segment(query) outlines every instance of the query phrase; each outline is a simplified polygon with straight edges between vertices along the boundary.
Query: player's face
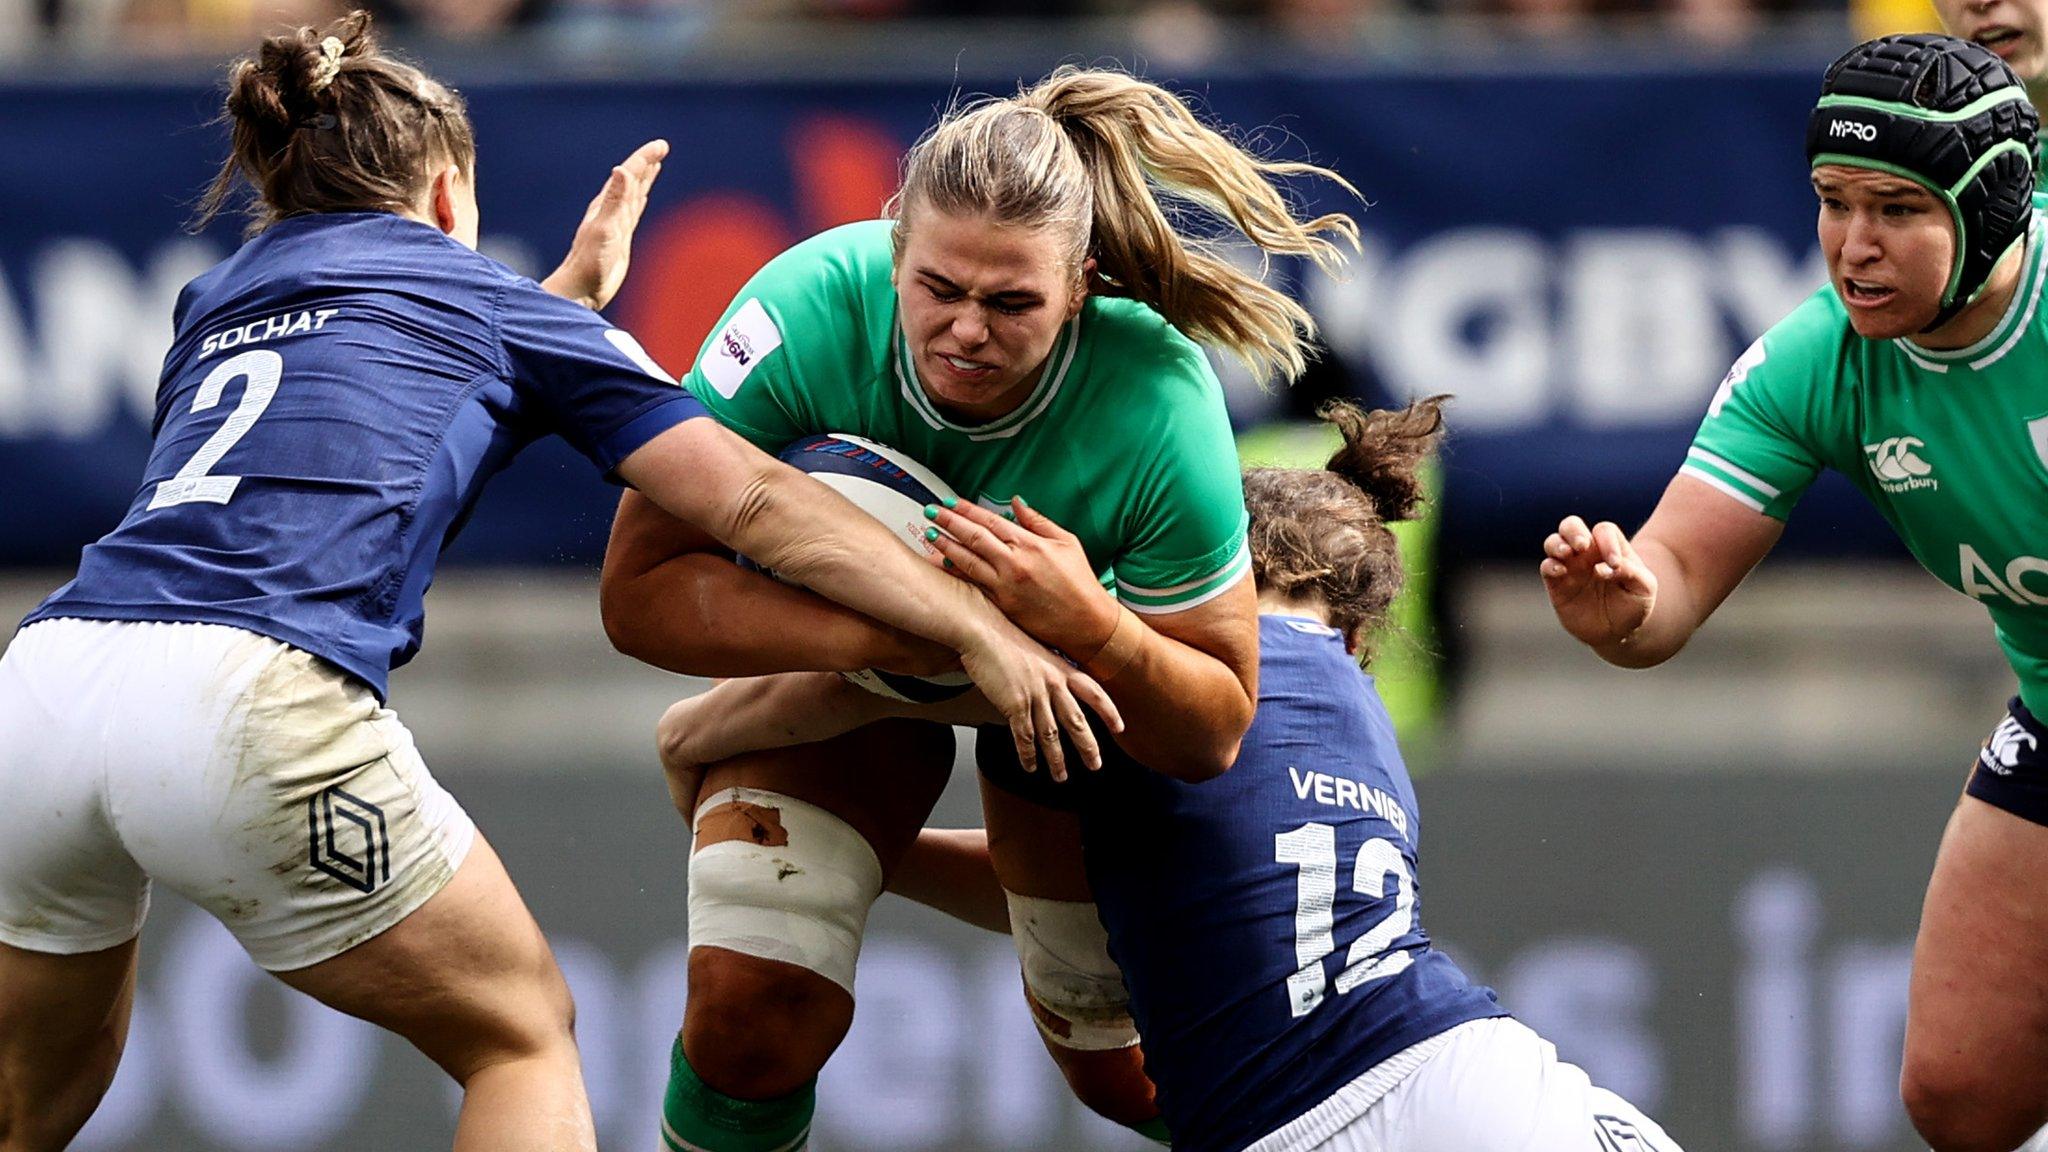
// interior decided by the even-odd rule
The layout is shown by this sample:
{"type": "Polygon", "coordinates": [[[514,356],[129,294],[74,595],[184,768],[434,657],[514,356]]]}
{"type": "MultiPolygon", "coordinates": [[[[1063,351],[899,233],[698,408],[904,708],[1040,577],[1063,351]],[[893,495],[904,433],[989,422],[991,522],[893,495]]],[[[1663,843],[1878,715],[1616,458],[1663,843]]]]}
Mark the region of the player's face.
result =
{"type": "Polygon", "coordinates": [[[1930,193],[1912,181],[1875,170],[1841,165],[1823,165],[1813,170],[1812,183],[1820,202],[1818,234],[1832,284],[1847,309],[1852,326],[1863,338],[1880,339],[1908,336],[1923,329],[1938,314],[1955,250],[1954,223],[1946,208],[1930,193]]]}
{"type": "Polygon", "coordinates": [[[1956,36],[1981,43],[2003,58],[2022,79],[2030,82],[2041,77],[2048,64],[2048,41],[2044,41],[2044,8],[2048,8],[2048,0],[1934,0],[1943,24],[1956,36]]]}
{"type": "Polygon", "coordinates": [[[1068,262],[1069,239],[1057,228],[1028,228],[1001,224],[979,215],[956,215],[921,206],[908,215],[894,279],[902,323],[920,382],[933,401],[967,423],[981,423],[1008,414],[1027,398],[1062,328],[1082,305],[1082,277],[1068,262]]]}

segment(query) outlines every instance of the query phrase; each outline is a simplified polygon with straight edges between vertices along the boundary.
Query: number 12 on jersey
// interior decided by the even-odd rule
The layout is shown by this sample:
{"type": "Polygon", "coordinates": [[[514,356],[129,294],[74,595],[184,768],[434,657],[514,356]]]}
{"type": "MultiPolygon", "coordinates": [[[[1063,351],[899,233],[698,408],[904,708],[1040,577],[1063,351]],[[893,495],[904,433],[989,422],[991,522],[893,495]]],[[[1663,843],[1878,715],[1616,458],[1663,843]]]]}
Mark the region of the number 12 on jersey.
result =
{"type": "MultiPolygon", "coordinates": [[[[1334,826],[1313,822],[1275,837],[1276,863],[1298,865],[1295,925],[1296,960],[1300,968],[1286,981],[1292,1017],[1305,1016],[1323,1001],[1328,989],[1323,960],[1335,950],[1333,928],[1338,859],[1334,826]]],[[[1385,880],[1392,875],[1396,888],[1393,909],[1353,942],[1346,955],[1346,966],[1335,981],[1337,994],[1344,994],[1363,984],[1392,976],[1412,965],[1407,951],[1385,951],[1413,928],[1414,882],[1399,847],[1387,839],[1373,838],[1361,846],[1354,860],[1352,890],[1376,901],[1386,896],[1385,880]]]]}

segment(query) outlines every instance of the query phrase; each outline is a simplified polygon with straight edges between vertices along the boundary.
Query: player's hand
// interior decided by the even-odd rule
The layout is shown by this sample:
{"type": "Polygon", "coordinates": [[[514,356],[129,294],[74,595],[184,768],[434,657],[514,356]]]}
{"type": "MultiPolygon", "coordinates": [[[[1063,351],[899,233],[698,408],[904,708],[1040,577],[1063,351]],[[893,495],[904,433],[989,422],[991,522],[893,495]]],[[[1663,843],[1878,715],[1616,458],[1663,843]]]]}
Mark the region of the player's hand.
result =
{"type": "Polygon", "coordinates": [[[1082,705],[1094,709],[1115,733],[1122,731],[1122,720],[1112,700],[1095,680],[1047,650],[995,611],[989,611],[987,625],[961,654],[962,665],[989,701],[1008,721],[1021,767],[1034,772],[1041,756],[1054,780],[1066,780],[1067,772],[1059,736],[1064,730],[1091,771],[1101,768],[1101,750],[1088,724],[1082,705]]]}
{"type": "Polygon", "coordinates": [[[562,264],[541,283],[549,291],[599,310],[606,306],[622,286],[630,261],[632,240],[670,145],[658,138],[643,145],[612,171],[603,187],[589,205],[562,264]]]}
{"type": "Polygon", "coordinates": [[[978,586],[1012,622],[1033,637],[1078,659],[1086,659],[1105,643],[1117,624],[1116,603],[1103,590],[1078,538],[1018,497],[1013,500],[1015,522],[970,502],[958,501],[948,508],[928,507],[927,513],[940,533],[927,544],[935,561],[978,586]]]}
{"type": "Polygon", "coordinates": [[[1544,543],[1545,558],[1539,566],[1554,612],[1568,634],[1599,650],[1627,642],[1648,618],[1655,604],[1657,578],[1636,552],[1624,532],[1610,521],[1589,528],[1580,517],[1566,517],[1544,543]]]}

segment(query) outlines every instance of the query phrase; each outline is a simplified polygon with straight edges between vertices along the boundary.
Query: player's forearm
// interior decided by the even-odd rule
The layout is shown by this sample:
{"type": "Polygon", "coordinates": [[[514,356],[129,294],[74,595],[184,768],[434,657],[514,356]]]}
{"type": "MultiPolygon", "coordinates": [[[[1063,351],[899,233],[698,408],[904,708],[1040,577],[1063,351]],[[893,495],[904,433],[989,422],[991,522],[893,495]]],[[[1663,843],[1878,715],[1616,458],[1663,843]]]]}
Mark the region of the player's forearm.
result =
{"type": "Polygon", "coordinates": [[[1657,579],[1657,592],[1653,607],[1641,626],[1618,641],[1593,647],[1594,652],[1611,665],[1633,669],[1652,667],[1673,657],[1686,645],[1703,622],[1700,599],[1676,553],[1660,541],[1639,534],[1632,542],[1637,555],[1657,579]]]}
{"type": "Polygon", "coordinates": [[[888,890],[965,922],[994,932],[1007,934],[1010,930],[1007,902],[995,875],[984,829],[924,829],[905,852],[888,881],[888,890]]]}
{"type": "Polygon", "coordinates": [[[959,652],[984,649],[1007,625],[979,593],[925,564],[888,529],[840,495],[769,456],[707,418],[689,419],[657,436],[618,464],[617,472],[663,511],[694,525],[731,550],[751,557],[792,581],[876,619],[959,652]]]}
{"type": "Polygon", "coordinates": [[[735,565],[721,555],[689,552],[632,575],[607,572],[601,591],[601,608],[607,633],[621,653],[677,673],[713,677],[739,677],[798,671],[853,671],[883,662],[904,638],[853,610],[735,565]]]}

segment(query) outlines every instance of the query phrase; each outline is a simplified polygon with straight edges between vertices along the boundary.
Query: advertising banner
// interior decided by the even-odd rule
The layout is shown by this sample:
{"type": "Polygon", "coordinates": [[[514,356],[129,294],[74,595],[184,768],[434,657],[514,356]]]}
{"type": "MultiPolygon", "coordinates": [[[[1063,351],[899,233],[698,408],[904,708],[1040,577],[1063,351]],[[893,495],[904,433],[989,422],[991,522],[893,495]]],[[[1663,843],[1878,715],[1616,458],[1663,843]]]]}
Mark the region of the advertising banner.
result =
{"type": "MultiPolygon", "coordinates": [[[[1319,316],[1332,357],[1315,390],[1348,390],[1381,401],[1452,392],[1455,439],[1445,475],[1449,555],[1526,557],[1563,512],[1630,519],[1643,513],[1675,469],[1716,382],[1749,341],[1821,283],[1800,135],[1824,60],[1805,67],[1593,73],[1300,73],[1168,78],[1271,155],[1330,164],[1358,185],[1365,207],[1324,184],[1298,187],[1305,208],[1359,211],[1365,248],[1342,280],[1283,264],[1274,270],[1319,316]]],[[[181,231],[226,147],[214,93],[199,79],[183,84],[0,84],[0,565],[65,565],[125,509],[144,453],[157,373],[178,288],[238,242],[235,220],[193,236],[181,231]]],[[[674,144],[642,229],[631,280],[611,314],[672,371],[686,370],[711,323],[752,270],[793,241],[832,225],[876,215],[895,186],[899,155],[959,93],[1013,90],[1015,76],[813,82],[480,83],[464,89],[478,128],[484,251],[535,275],[552,268],[609,166],[655,135],[674,144]]],[[[601,551],[612,498],[587,463],[556,442],[536,446],[484,503],[455,554],[482,562],[592,561],[601,551]]],[[[1784,547],[1837,554],[1889,548],[1883,529],[1838,482],[1818,488],[1784,547]]],[[[1223,368],[1243,424],[1307,406],[1223,368]]]]}

